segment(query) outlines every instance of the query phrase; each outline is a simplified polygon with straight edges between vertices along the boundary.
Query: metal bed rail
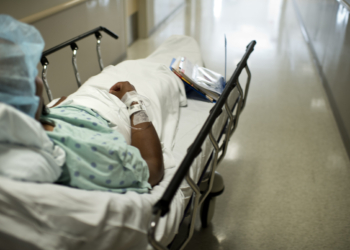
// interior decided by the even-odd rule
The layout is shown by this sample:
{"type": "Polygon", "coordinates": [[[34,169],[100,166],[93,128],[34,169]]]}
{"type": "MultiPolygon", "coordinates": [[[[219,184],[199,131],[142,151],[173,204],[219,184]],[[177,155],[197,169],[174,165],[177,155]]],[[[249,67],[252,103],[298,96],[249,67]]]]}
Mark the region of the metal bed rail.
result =
{"type": "Polygon", "coordinates": [[[228,142],[238,125],[239,117],[245,106],[249,89],[251,78],[251,73],[247,64],[247,60],[254,49],[257,41],[253,41],[246,46],[246,51],[241,60],[227,84],[222,94],[217,102],[210,111],[207,119],[196,138],[192,144],[169,185],[165,191],[162,197],[153,207],[153,212],[149,226],[148,235],[148,239],[153,248],[159,250],[164,250],[168,249],[155,239],[155,234],[159,219],[167,214],[172,200],[180,186],[181,182],[185,179],[193,190],[192,203],[191,220],[189,226],[189,232],[185,241],[181,244],[180,249],[184,248],[192,237],[194,229],[195,221],[198,209],[209,194],[213,186],[215,171],[218,165],[223,159],[227,150],[228,142]],[[201,193],[200,188],[189,175],[189,170],[195,158],[200,154],[202,145],[208,136],[213,146],[214,150],[211,159],[211,167],[209,171],[209,183],[207,189],[201,193]],[[216,120],[222,112],[224,108],[228,116],[226,121],[225,138],[220,147],[218,142],[213,135],[212,128],[216,120]],[[238,99],[238,103],[233,105],[233,110],[231,110],[228,104],[228,97],[236,88],[239,92],[238,99]],[[248,76],[244,93],[239,81],[239,76],[244,68],[248,76]],[[218,153],[221,153],[220,158],[218,153]]]}
{"type": "Polygon", "coordinates": [[[81,81],[78,69],[77,62],[77,55],[78,47],[76,43],[77,42],[89,36],[94,34],[96,38],[97,44],[96,42],[96,47],[99,65],[101,72],[104,68],[101,54],[101,42],[102,36],[100,30],[104,32],[115,39],[118,39],[118,36],[107,28],[100,26],[71,39],[60,44],[43,52],[41,59],[41,63],[43,67],[42,74],[42,78],[48,98],[50,102],[53,100],[53,97],[47,81],[47,73],[49,62],[47,56],[51,54],[68,46],[70,46],[72,50],[72,63],[78,87],[82,86],[81,85],[81,81]]]}

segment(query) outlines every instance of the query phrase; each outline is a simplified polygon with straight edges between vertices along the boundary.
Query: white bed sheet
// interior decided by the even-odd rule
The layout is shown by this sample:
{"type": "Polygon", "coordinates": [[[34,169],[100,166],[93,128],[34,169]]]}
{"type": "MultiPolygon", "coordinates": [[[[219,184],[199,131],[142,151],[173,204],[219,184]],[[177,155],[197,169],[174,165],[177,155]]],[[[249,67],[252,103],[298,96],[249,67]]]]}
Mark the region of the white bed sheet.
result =
{"type": "MultiPolygon", "coordinates": [[[[13,238],[19,239],[14,244],[23,249],[30,245],[42,249],[144,249],[147,245],[147,234],[148,224],[153,205],[159,200],[176,170],[174,161],[165,169],[165,176],[160,185],[154,187],[151,193],[141,195],[131,192],[124,195],[104,192],[80,190],[51,184],[41,184],[20,182],[0,177],[0,225],[6,225],[6,227],[0,227],[0,238],[6,239],[13,238]]],[[[198,46],[192,38],[181,36],[174,36],[169,39],[157,50],[145,60],[149,63],[161,63],[160,69],[165,70],[169,65],[172,58],[185,54],[190,60],[201,65],[202,60],[198,46]]],[[[161,219],[156,234],[157,238],[162,240],[163,244],[168,244],[177,232],[179,224],[183,214],[185,204],[182,192],[179,190],[172,203],[169,214],[161,219]]],[[[178,113],[158,117],[155,112],[155,126],[165,148],[170,149],[173,145],[175,133],[170,131],[176,129],[178,113]],[[163,120],[164,116],[171,120],[163,120]],[[163,124],[170,124],[168,128],[163,124]]],[[[139,92],[146,95],[147,85],[136,87],[139,92]]],[[[82,87],[80,91],[89,91],[88,88],[94,86],[93,82],[82,87]]],[[[165,158],[171,159],[172,155],[169,150],[165,152],[165,158]]],[[[111,82],[111,78],[105,88],[120,80],[130,80],[126,78],[111,82]]],[[[165,71],[163,73],[174,81],[180,81],[174,76],[170,77],[165,71]]],[[[162,103],[158,102],[156,106],[161,107],[162,103]]],[[[102,109],[98,112],[111,112],[102,109]]],[[[180,98],[179,103],[186,101],[180,98]]],[[[4,246],[0,245],[0,249],[4,246]]]]}

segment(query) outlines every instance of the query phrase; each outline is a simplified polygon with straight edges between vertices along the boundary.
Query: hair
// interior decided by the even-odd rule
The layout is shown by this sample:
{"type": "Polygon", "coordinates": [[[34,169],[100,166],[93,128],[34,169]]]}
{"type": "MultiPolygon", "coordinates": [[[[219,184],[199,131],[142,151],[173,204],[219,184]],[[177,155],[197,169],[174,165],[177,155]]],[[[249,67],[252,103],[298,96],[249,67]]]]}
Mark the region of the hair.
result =
{"type": "Polygon", "coordinates": [[[42,106],[42,110],[41,114],[44,116],[46,116],[50,114],[50,111],[48,107],[43,103],[42,106]]]}

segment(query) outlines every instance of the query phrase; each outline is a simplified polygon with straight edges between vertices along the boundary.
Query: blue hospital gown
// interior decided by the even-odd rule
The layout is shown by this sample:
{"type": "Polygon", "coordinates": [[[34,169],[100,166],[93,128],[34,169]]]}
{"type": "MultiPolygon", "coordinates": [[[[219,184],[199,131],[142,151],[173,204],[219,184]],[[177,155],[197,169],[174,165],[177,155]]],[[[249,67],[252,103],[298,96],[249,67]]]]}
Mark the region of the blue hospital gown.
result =
{"type": "Polygon", "coordinates": [[[58,145],[66,151],[66,161],[63,167],[63,172],[57,183],[87,190],[96,190],[109,191],[119,193],[124,193],[127,191],[135,191],[139,193],[147,193],[151,187],[148,182],[149,174],[149,170],[147,164],[142,157],[138,149],[127,144],[123,136],[118,132],[110,128],[107,121],[91,109],[82,106],[74,105],[65,105],[52,108],[50,114],[44,117],[56,122],[53,132],[47,131],[48,136],[58,145]]]}

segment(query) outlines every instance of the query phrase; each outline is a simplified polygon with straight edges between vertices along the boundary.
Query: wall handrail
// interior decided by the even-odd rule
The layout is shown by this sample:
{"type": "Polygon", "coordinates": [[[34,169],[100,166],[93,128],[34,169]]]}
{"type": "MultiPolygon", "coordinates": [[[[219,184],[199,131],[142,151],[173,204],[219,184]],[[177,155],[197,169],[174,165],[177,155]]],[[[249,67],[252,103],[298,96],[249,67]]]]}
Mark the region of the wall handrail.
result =
{"type": "Polygon", "coordinates": [[[344,0],[337,0],[338,2],[350,11],[350,4],[344,0]]]}
{"type": "Polygon", "coordinates": [[[21,19],[19,20],[22,22],[30,24],[45,18],[49,16],[53,15],[60,12],[73,7],[77,5],[87,1],[88,0],[70,0],[70,1],[53,7],[36,13],[34,14],[21,19]]]}

